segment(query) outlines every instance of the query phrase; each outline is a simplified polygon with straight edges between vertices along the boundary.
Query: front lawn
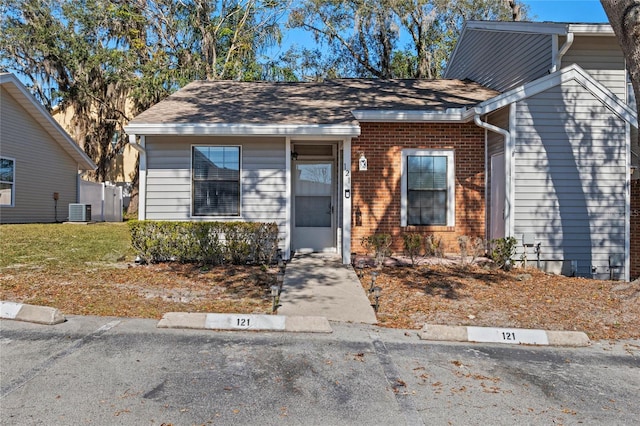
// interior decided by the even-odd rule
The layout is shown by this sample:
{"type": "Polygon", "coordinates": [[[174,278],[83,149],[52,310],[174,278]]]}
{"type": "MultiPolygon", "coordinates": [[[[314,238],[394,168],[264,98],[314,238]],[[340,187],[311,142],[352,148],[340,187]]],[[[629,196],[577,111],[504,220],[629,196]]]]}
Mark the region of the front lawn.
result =
{"type": "MultiPolygon", "coordinates": [[[[276,284],[276,267],[232,266],[210,267],[173,263],[139,266],[135,264],[126,223],[114,224],[0,225],[1,256],[0,261],[0,299],[56,307],[66,314],[138,317],[160,319],[164,313],[174,311],[207,312],[266,313],[271,311],[270,286],[276,284]]],[[[420,328],[424,323],[529,328],[584,331],[593,339],[640,339],[640,282],[628,283],[571,278],[545,274],[534,270],[505,272],[474,266],[463,266],[437,260],[427,266],[384,266],[375,283],[382,288],[378,318],[381,326],[412,329],[420,328]]],[[[361,281],[366,292],[370,288],[372,268],[366,268],[361,281]]]]}

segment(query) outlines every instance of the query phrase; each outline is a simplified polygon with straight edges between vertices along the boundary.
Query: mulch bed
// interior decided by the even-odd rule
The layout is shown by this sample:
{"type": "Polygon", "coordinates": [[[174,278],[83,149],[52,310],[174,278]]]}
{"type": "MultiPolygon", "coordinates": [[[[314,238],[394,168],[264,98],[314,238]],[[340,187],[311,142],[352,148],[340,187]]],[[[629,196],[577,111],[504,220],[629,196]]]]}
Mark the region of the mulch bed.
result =
{"type": "MultiPolygon", "coordinates": [[[[420,329],[425,323],[585,331],[591,339],[640,339],[640,280],[631,283],[573,278],[551,275],[532,269],[506,272],[476,265],[461,266],[455,259],[430,259],[412,268],[404,259],[388,259],[384,267],[376,269],[371,261],[362,271],[361,283],[368,291],[371,281],[371,271],[379,271],[376,283],[382,290],[378,315],[380,327],[420,329]]],[[[136,266],[130,263],[87,263],[86,268],[67,271],[16,266],[4,268],[0,274],[0,299],[57,307],[65,314],[161,318],[164,313],[174,311],[209,312],[271,313],[270,286],[276,284],[277,268],[250,266],[200,267],[196,265],[164,264],[136,266]]]]}
{"type": "Polygon", "coordinates": [[[545,273],[535,269],[504,271],[474,264],[464,266],[452,261],[435,261],[412,267],[405,260],[397,261],[392,260],[380,268],[375,268],[371,262],[361,271],[361,283],[367,291],[371,286],[371,272],[378,271],[375,285],[382,288],[378,316],[380,326],[395,328],[418,329],[426,323],[452,325],[487,326],[576,331],[584,331],[592,339],[640,339],[640,280],[631,283],[559,276],[545,273]]]}

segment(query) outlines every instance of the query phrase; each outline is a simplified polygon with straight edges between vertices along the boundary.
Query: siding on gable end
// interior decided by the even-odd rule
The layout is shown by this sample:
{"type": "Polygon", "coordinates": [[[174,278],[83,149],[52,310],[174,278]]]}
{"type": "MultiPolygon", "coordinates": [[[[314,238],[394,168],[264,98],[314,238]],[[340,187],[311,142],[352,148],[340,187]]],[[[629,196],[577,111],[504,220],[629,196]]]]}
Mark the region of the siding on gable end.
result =
{"type": "MultiPolygon", "coordinates": [[[[575,63],[585,70],[595,79],[608,88],[624,102],[626,103],[627,99],[626,94],[627,86],[625,60],[617,40],[614,36],[603,37],[589,36],[576,36],[574,41],[571,47],[563,57],[562,60],[561,69],[575,63]]],[[[565,41],[561,38],[559,42],[561,46],[565,41]]]]}
{"type": "Polygon", "coordinates": [[[593,266],[597,277],[608,277],[608,260],[610,255],[625,253],[625,192],[626,136],[625,123],[611,112],[574,80],[517,103],[517,137],[515,151],[515,237],[527,233],[534,234],[536,241],[541,243],[542,258],[548,260],[577,261],[577,274],[583,276],[591,276],[593,266]]]}
{"type": "Polygon", "coordinates": [[[286,234],[286,185],[285,162],[285,138],[194,137],[173,136],[146,136],[147,164],[147,184],[146,219],[153,220],[230,220],[256,222],[274,222],[278,224],[280,236],[283,241],[286,234]],[[241,217],[222,218],[191,216],[191,149],[192,145],[224,145],[241,146],[241,217]]]}
{"type": "Polygon", "coordinates": [[[475,30],[469,30],[463,39],[464,43],[457,48],[455,61],[446,72],[446,78],[469,79],[495,90],[502,91],[508,90],[546,75],[551,67],[552,36],[543,34],[513,33],[475,30]]]}
{"type": "Polygon", "coordinates": [[[68,220],[68,203],[75,203],[77,199],[77,176],[78,164],[63,149],[4,88],[0,88],[0,115],[2,123],[0,127],[0,155],[15,159],[15,207],[0,207],[0,223],[44,223],[68,220]],[[56,216],[53,195],[54,191],[59,193],[56,216]]]}

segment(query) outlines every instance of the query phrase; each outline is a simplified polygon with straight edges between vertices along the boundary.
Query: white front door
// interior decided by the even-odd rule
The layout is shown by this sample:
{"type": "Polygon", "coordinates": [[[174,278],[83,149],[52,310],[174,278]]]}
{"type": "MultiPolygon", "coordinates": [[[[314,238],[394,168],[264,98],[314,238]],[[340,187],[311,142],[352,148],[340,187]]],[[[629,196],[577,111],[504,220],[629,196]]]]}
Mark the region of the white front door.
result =
{"type": "Polygon", "coordinates": [[[336,213],[337,209],[335,203],[335,170],[334,161],[325,160],[303,161],[292,161],[293,177],[293,230],[292,241],[293,249],[298,252],[336,252],[336,213]]]}
{"type": "Polygon", "coordinates": [[[504,154],[499,154],[491,156],[491,185],[490,192],[491,196],[490,217],[490,239],[496,239],[505,237],[505,223],[504,219],[505,201],[505,159],[504,154]]]}

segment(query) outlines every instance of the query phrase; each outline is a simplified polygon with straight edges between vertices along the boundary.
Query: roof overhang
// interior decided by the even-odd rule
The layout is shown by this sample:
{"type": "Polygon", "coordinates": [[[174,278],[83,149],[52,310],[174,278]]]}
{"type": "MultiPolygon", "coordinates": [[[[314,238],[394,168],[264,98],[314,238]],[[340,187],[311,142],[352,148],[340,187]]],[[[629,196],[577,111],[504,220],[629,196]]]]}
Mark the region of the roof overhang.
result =
{"type": "Polygon", "coordinates": [[[258,124],[236,123],[164,123],[160,124],[147,123],[143,124],[129,124],[123,128],[129,134],[145,135],[149,136],[156,135],[177,135],[200,136],[331,136],[354,137],[360,135],[360,127],[356,124],[337,124],[333,125],[311,124],[258,124]]]}
{"type": "Polygon", "coordinates": [[[445,111],[402,110],[356,110],[352,111],[355,118],[361,122],[414,122],[418,123],[423,122],[457,122],[470,120],[465,116],[466,108],[452,108],[445,111]]]}
{"type": "Polygon", "coordinates": [[[638,125],[638,118],[636,112],[600,83],[592,78],[589,74],[576,64],[572,65],[529,83],[523,85],[481,103],[467,111],[465,115],[472,118],[475,115],[484,115],[499,109],[510,104],[540,93],[570,80],[574,80],[590,92],[613,112],[636,128],[638,125]]]}
{"type": "Polygon", "coordinates": [[[581,35],[614,35],[614,31],[609,23],[569,23],[547,22],[526,22],[518,21],[514,22],[504,21],[467,21],[463,28],[462,35],[467,30],[476,30],[527,33],[557,35],[565,35],[569,33],[573,33],[581,35]]]}
{"type": "Polygon", "coordinates": [[[20,104],[31,116],[35,121],[39,123],[42,127],[78,165],[81,170],[95,170],[97,166],[79,146],[75,142],[51,115],[34,97],[18,79],[12,73],[2,73],[0,76],[0,85],[13,97],[17,100],[20,104]]]}

